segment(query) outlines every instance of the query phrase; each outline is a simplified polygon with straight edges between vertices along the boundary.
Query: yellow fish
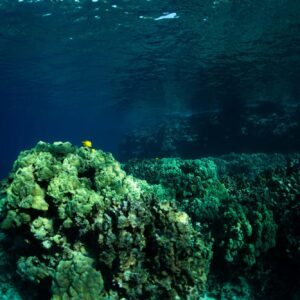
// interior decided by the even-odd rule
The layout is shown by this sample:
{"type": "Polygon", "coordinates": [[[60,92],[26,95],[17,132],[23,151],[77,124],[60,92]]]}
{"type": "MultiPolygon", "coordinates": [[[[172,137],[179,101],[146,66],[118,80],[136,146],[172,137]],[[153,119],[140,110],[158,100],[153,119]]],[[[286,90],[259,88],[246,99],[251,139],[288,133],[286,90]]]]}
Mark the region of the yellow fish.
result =
{"type": "Polygon", "coordinates": [[[92,142],[89,140],[85,140],[83,141],[82,142],[83,146],[88,148],[92,148],[92,142]]]}

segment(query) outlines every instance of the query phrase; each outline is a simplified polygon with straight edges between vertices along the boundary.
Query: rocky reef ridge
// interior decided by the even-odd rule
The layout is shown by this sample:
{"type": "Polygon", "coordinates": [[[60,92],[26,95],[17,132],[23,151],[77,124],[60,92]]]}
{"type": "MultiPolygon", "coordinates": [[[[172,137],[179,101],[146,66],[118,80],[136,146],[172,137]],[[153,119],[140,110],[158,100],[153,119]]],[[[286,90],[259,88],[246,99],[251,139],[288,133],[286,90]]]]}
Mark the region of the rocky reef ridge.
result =
{"type": "Polygon", "coordinates": [[[6,236],[3,246],[16,273],[14,281],[20,280],[33,287],[32,294],[28,296],[28,287],[24,293],[24,299],[50,299],[54,300],[67,299],[142,299],[183,299],[187,297],[194,299],[204,291],[211,253],[210,243],[204,240],[200,233],[193,228],[190,218],[185,212],[177,209],[176,205],[159,199],[150,185],[125,173],[111,155],[104,152],[83,147],[77,148],[68,143],[57,142],[53,144],[39,142],[35,148],[21,153],[15,163],[12,172],[2,185],[0,222],[1,230],[6,236]]]}
{"type": "Polygon", "coordinates": [[[143,299],[248,299],[298,299],[300,295],[298,274],[300,270],[300,234],[298,225],[300,220],[300,154],[232,154],[216,158],[212,157],[192,160],[173,158],[131,160],[121,166],[109,153],[84,147],[76,147],[67,142],[56,142],[52,144],[39,142],[35,148],[21,152],[8,177],[1,182],[0,205],[0,292],[2,299],[42,299],[61,300],[143,299]]]}

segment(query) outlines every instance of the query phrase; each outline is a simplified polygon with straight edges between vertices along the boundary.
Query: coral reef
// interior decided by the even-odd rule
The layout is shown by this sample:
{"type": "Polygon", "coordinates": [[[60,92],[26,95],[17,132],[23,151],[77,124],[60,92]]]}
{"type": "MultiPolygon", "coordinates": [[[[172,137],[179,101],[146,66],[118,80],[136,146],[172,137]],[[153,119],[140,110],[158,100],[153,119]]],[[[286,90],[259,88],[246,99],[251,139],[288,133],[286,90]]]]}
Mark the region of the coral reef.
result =
{"type": "Polygon", "coordinates": [[[209,274],[210,290],[217,298],[222,296],[226,290],[227,299],[243,296],[247,299],[278,299],[284,297],[292,297],[298,293],[290,292],[300,284],[296,278],[300,268],[299,260],[300,256],[299,247],[300,236],[297,224],[300,220],[299,208],[300,186],[300,154],[280,155],[276,154],[272,155],[261,154],[245,155],[235,155],[231,154],[223,157],[194,160],[184,160],[175,158],[143,160],[132,160],[124,165],[125,172],[146,180],[155,185],[158,195],[168,199],[190,215],[195,227],[205,235],[206,239],[213,238],[213,257],[209,274]],[[237,284],[237,279],[244,283],[237,284]],[[239,289],[244,286],[244,292],[239,289]]]}
{"type": "Polygon", "coordinates": [[[82,147],[77,148],[68,143],[57,142],[50,144],[39,142],[35,148],[22,152],[14,164],[12,172],[3,184],[0,205],[0,222],[1,230],[6,233],[5,249],[14,263],[15,269],[22,280],[36,288],[35,297],[39,299],[112,299],[195,299],[204,292],[211,255],[211,244],[193,227],[188,214],[177,209],[175,204],[156,196],[154,188],[145,182],[128,175],[122,170],[120,165],[110,154],[82,147]]]}
{"type": "Polygon", "coordinates": [[[161,158],[163,159],[141,160],[133,160],[124,165],[125,171],[156,186],[158,196],[163,190],[162,198],[168,198],[170,202],[175,201],[178,206],[189,214],[194,221],[200,220],[203,226],[206,226],[215,219],[222,200],[227,198],[228,194],[226,188],[219,180],[217,174],[217,166],[211,159],[185,160],[174,158],[161,158]]]}
{"type": "Polygon", "coordinates": [[[1,289],[0,294],[3,299],[86,299],[238,299],[296,299],[300,295],[298,274],[300,270],[300,234],[298,225],[300,220],[300,154],[239,154],[230,154],[222,157],[187,160],[176,158],[159,158],[147,160],[133,160],[121,166],[110,154],[85,147],[77,148],[68,143],[57,142],[52,144],[39,142],[35,148],[22,152],[14,164],[12,172],[0,185],[0,251],[1,289]]]}

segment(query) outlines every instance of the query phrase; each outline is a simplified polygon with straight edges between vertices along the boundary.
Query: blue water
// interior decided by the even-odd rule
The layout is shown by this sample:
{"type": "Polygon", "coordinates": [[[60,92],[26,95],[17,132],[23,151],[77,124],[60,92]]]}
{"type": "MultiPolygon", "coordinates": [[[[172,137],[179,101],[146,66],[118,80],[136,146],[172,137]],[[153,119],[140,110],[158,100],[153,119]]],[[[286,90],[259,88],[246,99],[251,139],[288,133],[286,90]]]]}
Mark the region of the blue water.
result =
{"type": "Polygon", "coordinates": [[[0,130],[1,141],[0,154],[0,178],[6,175],[20,150],[33,147],[39,139],[50,142],[57,140],[67,140],[79,146],[82,139],[91,139],[95,147],[112,152],[118,158],[120,141],[126,132],[148,124],[152,126],[175,115],[187,116],[204,111],[223,110],[228,104],[230,109],[225,110],[230,119],[231,108],[242,103],[250,104],[265,100],[298,105],[300,97],[299,81],[300,75],[300,2],[292,0],[247,0],[241,1],[221,0],[161,1],[157,0],[143,1],[138,0],[126,1],[26,1],[0,0],[0,91],[1,107],[0,130]]]}

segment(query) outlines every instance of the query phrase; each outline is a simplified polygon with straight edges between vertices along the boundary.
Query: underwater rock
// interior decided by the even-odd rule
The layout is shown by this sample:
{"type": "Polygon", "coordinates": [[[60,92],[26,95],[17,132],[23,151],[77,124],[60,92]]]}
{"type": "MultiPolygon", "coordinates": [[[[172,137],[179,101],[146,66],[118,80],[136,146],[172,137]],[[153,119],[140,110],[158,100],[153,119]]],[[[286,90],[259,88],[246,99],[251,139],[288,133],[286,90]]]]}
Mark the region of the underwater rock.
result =
{"type": "Polygon", "coordinates": [[[35,148],[21,152],[3,188],[0,205],[0,220],[1,230],[7,234],[5,248],[8,254],[15,263],[15,269],[23,280],[36,287],[37,299],[105,299],[196,299],[204,292],[211,255],[211,244],[197,231],[193,228],[190,218],[185,212],[178,210],[175,204],[158,198],[153,187],[145,182],[128,175],[122,170],[120,164],[109,154],[83,147],[77,148],[68,143],[57,142],[50,144],[39,142],[35,148]]]}
{"type": "Polygon", "coordinates": [[[179,157],[189,159],[193,159],[205,156],[217,156],[234,152],[240,153],[245,152],[255,153],[259,152],[272,153],[276,152],[285,153],[300,152],[300,126],[299,117],[300,105],[295,106],[283,105],[278,108],[275,104],[263,102],[260,104],[243,108],[238,114],[231,111],[205,111],[188,115],[168,116],[162,121],[154,126],[141,127],[126,134],[120,146],[118,157],[123,161],[136,158],[141,159],[157,157],[179,157]],[[270,108],[266,108],[269,104],[270,108]]]}
{"type": "Polygon", "coordinates": [[[300,270],[300,237],[298,225],[300,220],[299,200],[300,196],[300,154],[264,154],[232,154],[216,158],[205,158],[194,160],[185,160],[177,158],[159,158],[147,160],[132,160],[122,166],[109,154],[84,147],[77,148],[68,143],[57,142],[53,144],[39,142],[35,148],[22,152],[16,161],[10,175],[0,185],[0,228],[5,234],[1,241],[1,279],[7,295],[14,294],[16,299],[118,299],[205,299],[209,297],[229,299],[279,299],[296,297],[299,293],[297,275],[300,270]],[[32,290],[32,295],[28,295],[28,290],[32,290]]]}
{"type": "Polygon", "coordinates": [[[266,253],[269,249],[274,248],[276,244],[276,237],[278,225],[274,222],[273,213],[267,207],[259,202],[248,206],[232,202],[234,203],[228,203],[221,215],[222,224],[220,224],[222,229],[222,236],[219,245],[223,252],[224,259],[227,263],[239,265],[239,267],[243,266],[245,269],[252,266],[256,263],[256,259],[261,256],[262,253],[266,253]]]}
{"type": "Polygon", "coordinates": [[[207,226],[211,221],[215,220],[221,201],[228,196],[226,188],[219,180],[217,174],[217,166],[211,159],[193,160],[184,160],[177,158],[161,158],[163,159],[141,160],[132,160],[124,165],[124,169],[127,173],[139,178],[143,179],[156,186],[157,194],[163,189],[163,199],[167,198],[171,201],[175,201],[177,205],[191,216],[193,221],[201,220],[202,224],[207,226]]]}
{"type": "Polygon", "coordinates": [[[53,284],[52,289],[53,294],[52,299],[79,299],[77,300],[83,299],[88,300],[101,299],[102,295],[103,288],[103,279],[100,271],[97,271],[94,266],[95,262],[93,259],[81,253],[81,252],[74,251],[69,253],[66,260],[61,260],[57,266],[55,272],[53,284]]]}
{"type": "Polygon", "coordinates": [[[174,203],[181,209],[189,214],[196,229],[213,242],[213,256],[209,276],[209,290],[218,300],[227,289],[227,299],[232,299],[238,296],[242,299],[255,299],[280,299],[279,295],[293,297],[293,291],[298,286],[297,275],[300,270],[300,236],[298,226],[300,219],[299,201],[300,197],[300,154],[284,154],[232,154],[223,157],[192,160],[185,160],[177,158],[169,158],[142,160],[132,160],[123,165],[124,170],[129,174],[145,180],[154,185],[157,195],[174,203]],[[238,278],[243,278],[244,298],[240,291],[235,293],[238,278]]]}

